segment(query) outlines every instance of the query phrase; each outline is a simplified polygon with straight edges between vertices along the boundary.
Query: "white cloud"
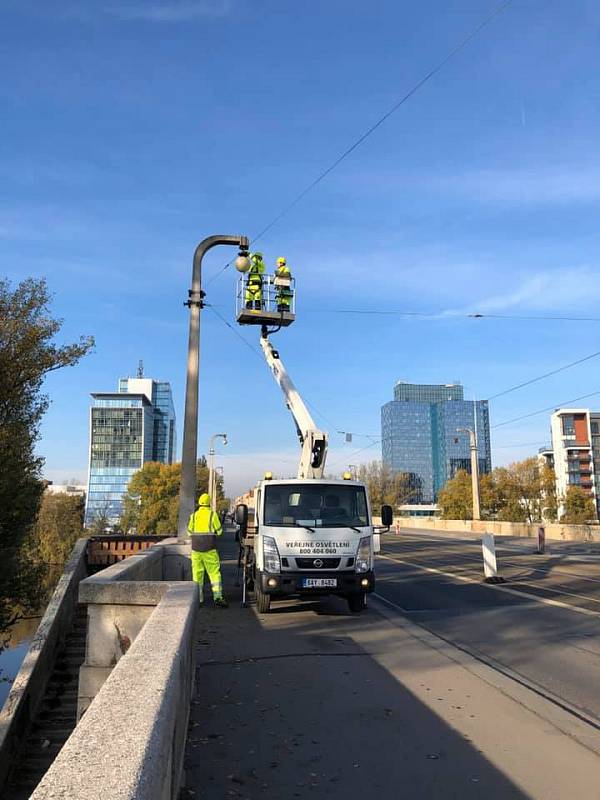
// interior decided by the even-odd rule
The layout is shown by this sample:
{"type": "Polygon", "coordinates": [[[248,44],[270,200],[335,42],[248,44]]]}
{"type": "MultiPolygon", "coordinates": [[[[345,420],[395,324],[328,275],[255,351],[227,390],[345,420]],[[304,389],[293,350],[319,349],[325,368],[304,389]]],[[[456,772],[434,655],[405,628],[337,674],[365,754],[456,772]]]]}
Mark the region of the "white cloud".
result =
{"type": "Polygon", "coordinates": [[[582,309],[595,307],[600,300],[600,270],[587,267],[568,267],[561,269],[534,273],[507,290],[481,299],[461,311],[449,311],[448,314],[470,312],[491,313],[517,309],[525,311],[540,311],[554,312],[577,311],[581,316],[585,315],[582,309]]]}

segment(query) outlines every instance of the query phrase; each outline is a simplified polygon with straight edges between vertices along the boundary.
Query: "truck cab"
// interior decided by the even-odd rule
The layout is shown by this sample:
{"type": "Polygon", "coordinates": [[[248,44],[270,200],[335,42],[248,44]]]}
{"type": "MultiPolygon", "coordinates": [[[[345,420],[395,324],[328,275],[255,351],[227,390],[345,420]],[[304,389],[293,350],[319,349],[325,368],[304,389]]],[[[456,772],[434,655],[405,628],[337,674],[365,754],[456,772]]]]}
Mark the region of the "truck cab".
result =
{"type": "MultiPolygon", "coordinates": [[[[351,480],[309,479],[271,480],[260,481],[255,492],[255,515],[253,528],[244,529],[245,507],[239,507],[238,517],[243,541],[252,540],[252,561],[250,565],[250,579],[254,589],[259,613],[266,613],[270,610],[271,600],[288,596],[312,597],[333,594],[345,597],[352,612],[361,612],[365,606],[366,595],[375,589],[374,554],[377,550],[367,489],[363,483],[351,480]]],[[[391,508],[385,506],[382,514],[384,525],[391,516],[391,508]]]]}

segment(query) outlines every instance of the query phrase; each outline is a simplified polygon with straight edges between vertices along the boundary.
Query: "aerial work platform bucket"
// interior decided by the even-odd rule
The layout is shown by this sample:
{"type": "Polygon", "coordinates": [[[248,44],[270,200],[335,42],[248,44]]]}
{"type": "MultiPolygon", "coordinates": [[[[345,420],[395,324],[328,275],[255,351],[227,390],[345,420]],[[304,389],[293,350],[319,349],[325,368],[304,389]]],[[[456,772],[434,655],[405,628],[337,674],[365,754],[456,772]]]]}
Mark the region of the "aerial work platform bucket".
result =
{"type": "Polygon", "coordinates": [[[287,327],[295,320],[295,280],[291,278],[283,278],[267,275],[262,275],[262,285],[260,293],[252,294],[252,300],[248,295],[248,274],[243,274],[238,278],[236,297],[236,318],[238,323],[242,325],[263,325],[287,327]],[[282,297],[286,298],[289,302],[282,302],[282,297]]]}

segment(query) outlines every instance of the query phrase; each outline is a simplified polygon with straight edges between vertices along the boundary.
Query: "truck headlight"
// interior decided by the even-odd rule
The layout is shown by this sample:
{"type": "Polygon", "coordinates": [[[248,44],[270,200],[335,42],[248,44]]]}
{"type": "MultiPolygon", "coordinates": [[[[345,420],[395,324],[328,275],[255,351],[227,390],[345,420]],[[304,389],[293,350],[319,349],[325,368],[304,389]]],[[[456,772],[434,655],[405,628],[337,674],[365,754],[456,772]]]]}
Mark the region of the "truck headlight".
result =
{"type": "Polygon", "coordinates": [[[263,538],[263,558],[265,571],[271,573],[280,573],[281,569],[280,555],[279,554],[275,539],[273,537],[265,536],[263,538]]]}
{"type": "Polygon", "coordinates": [[[360,539],[356,557],[355,570],[358,573],[363,573],[369,571],[371,564],[371,540],[368,536],[360,539]]]}

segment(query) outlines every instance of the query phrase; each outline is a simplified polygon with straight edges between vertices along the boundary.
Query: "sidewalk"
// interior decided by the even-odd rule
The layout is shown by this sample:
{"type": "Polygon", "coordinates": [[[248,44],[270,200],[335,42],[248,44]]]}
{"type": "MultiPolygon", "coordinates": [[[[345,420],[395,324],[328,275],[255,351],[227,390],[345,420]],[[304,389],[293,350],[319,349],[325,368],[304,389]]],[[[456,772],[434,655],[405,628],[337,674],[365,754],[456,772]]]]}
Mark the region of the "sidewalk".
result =
{"type": "MultiPolygon", "coordinates": [[[[232,606],[225,612],[209,606],[201,612],[198,633],[197,699],[193,702],[186,756],[186,785],[181,798],[345,798],[352,797],[458,798],[568,800],[599,800],[600,757],[552,724],[555,707],[541,718],[522,703],[523,688],[507,697],[507,679],[494,685],[493,671],[477,673],[451,647],[441,647],[392,613],[378,613],[373,606],[358,618],[348,615],[344,601],[276,603],[274,613],[259,619],[253,609],[239,608],[239,590],[233,589],[233,561],[224,562],[225,586],[232,606]]],[[[600,734],[583,727],[590,746],[600,752],[600,734]]]]}

